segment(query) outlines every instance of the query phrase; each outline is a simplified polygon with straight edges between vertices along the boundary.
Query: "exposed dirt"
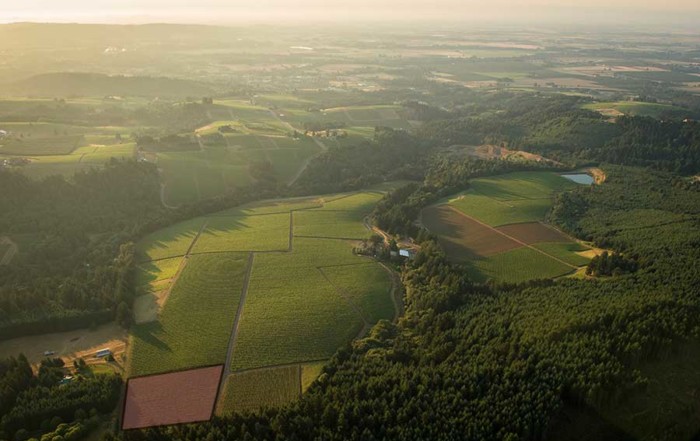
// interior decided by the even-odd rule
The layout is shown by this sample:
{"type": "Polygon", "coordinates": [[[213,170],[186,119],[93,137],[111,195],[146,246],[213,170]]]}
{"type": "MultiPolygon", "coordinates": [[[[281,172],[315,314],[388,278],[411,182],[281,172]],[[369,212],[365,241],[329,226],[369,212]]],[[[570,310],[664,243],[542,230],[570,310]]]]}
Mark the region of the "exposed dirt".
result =
{"type": "Polygon", "coordinates": [[[127,385],[126,398],[122,426],[123,430],[130,429],[164,425],[203,421],[209,420],[212,416],[217,395],[219,383],[223,367],[219,365],[210,367],[130,379],[127,385]]]}
{"type": "Polygon", "coordinates": [[[555,229],[544,225],[538,222],[533,222],[529,223],[523,223],[513,224],[497,227],[496,229],[521,241],[529,245],[540,242],[562,242],[569,241],[569,237],[555,229]]]}
{"type": "Polygon", "coordinates": [[[23,352],[31,364],[37,364],[46,357],[44,351],[51,351],[55,353],[49,357],[61,357],[68,366],[75,359],[82,358],[89,364],[104,363],[104,359],[98,359],[93,356],[100,349],[109,348],[117,360],[121,359],[121,355],[125,352],[127,343],[127,331],[115,323],[111,323],[99,327],[94,330],[79,330],[60,333],[54,333],[23,337],[8,340],[0,341],[0,358],[18,355],[23,352]]]}
{"type": "Polygon", "coordinates": [[[505,147],[494,145],[482,145],[478,146],[462,145],[454,145],[447,148],[446,151],[457,156],[465,156],[483,159],[502,159],[515,162],[522,161],[527,161],[540,162],[554,164],[560,164],[555,161],[536,154],[518,150],[511,150],[505,147]]]}
{"type": "Polygon", "coordinates": [[[433,233],[438,235],[440,243],[448,256],[457,261],[461,261],[489,256],[522,247],[523,245],[507,237],[503,234],[462,214],[448,205],[439,205],[425,208],[422,213],[422,223],[433,233]]]}

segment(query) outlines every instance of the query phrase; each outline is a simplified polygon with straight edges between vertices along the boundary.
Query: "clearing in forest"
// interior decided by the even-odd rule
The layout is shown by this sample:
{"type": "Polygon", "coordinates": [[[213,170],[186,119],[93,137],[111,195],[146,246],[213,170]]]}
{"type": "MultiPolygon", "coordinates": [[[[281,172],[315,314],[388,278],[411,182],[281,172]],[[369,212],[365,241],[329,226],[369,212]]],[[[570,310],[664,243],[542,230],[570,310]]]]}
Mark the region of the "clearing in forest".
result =
{"type": "Polygon", "coordinates": [[[473,179],[469,190],[440,204],[428,207],[422,211],[422,221],[425,227],[437,235],[445,251],[452,260],[464,263],[473,280],[482,281],[493,279],[506,282],[519,282],[531,279],[556,277],[572,272],[589,261],[583,254],[587,249],[556,229],[542,223],[547,212],[551,208],[554,192],[570,190],[578,185],[554,173],[546,172],[520,172],[485,178],[473,179]]]}

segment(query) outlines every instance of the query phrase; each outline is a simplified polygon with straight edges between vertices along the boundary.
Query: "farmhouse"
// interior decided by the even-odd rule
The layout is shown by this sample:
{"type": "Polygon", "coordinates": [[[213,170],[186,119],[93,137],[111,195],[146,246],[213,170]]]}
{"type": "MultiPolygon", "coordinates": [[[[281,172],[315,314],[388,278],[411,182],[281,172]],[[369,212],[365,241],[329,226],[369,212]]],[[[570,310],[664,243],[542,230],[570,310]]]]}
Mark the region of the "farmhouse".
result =
{"type": "Polygon", "coordinates": [[[404,257],[409,259],[413,259],[415,256],[415,251],[411,249],[400,249],[399,251],[399,255],[402,257],[404,257]]]}
{"type": "Polygon", "coordinates": [[[111,355],[111,351],[109,348],[105,348],[105,349],[98,350],[95,354],[95,358],[103,358],[107,357],[111,355]]]}

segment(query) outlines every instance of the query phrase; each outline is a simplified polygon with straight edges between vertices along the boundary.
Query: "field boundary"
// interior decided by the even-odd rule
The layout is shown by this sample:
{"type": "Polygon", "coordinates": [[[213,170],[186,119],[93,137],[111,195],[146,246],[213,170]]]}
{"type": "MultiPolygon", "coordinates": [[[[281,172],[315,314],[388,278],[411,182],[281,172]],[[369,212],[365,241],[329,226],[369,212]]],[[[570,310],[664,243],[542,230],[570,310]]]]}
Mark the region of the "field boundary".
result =
{"type": "Polygon", "coordinates": [[[290,367],[307,364],[327,361],[330,359],[327,357],[325,358],[313,359],[298,361],[287,363],[276,364],[250,368],[241,369],[230,372],[230,375],[238,374],[242,373],[265,370],[269,370],[286,367],[290,367]]]}
{"type": "Polygon", "coordinates": [[[0,239],[0,244],[5,244],[9,246],[8,250],[5,253],[0,259],[0,266],[5,265],[9,265],[19,251],[18,245],[7,236],[2,236],[0,239]]]}
{"type": "Polygon", "coordinates": [[[255,253],[250,252],[248,257],[247,270],[244,279],[239,303],[234,320],[227,350],[226,360],[224,364],[224,375],[222,375],[222,382],[220,386],[221,388],[223,385],[223,379],[228,376],[231,370],[232,357],[238,334],[238,329],[240,325],[240,320],[249,288],[253,267],[255,253]]]}
{"type": "Polygon", "coordinates": [[[578,269],[579,267],[570,264],[560,259],[530,245],[520,240],[482,222],[468,215],[453,207],[448,205],[449,209],[450,209],[467,218],[509,239],[525,247],[529,248],[554,260],[570,268],[574,269],[578,269]]]}

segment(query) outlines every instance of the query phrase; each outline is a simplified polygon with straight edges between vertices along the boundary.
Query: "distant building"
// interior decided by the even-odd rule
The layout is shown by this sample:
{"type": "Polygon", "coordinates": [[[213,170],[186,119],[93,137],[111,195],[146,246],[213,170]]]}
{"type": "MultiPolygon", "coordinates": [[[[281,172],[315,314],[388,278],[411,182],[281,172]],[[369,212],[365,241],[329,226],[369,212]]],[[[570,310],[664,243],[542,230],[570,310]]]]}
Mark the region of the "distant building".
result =
{"type": "Polygon", "coordinates": [[[414,251],[410,249],[401,249],[399,250],[399,254],[402,258],[403,257],[410,259],[413,259],[415,256],[415,251],[414,251]]]}
{"type": "Polygon", "coordinates": [[[111,351],[109,348],[105,348],[105,349],[98,350],[95,354],[95,358],[103,358],[107,357],[111,355],[111,351]]]}
{"type": "Polygon", "coordinates": [[[0,138],[3,138],[7,136],[8,134],[8,132],[4,130],[0,130],[0,138]]]}

